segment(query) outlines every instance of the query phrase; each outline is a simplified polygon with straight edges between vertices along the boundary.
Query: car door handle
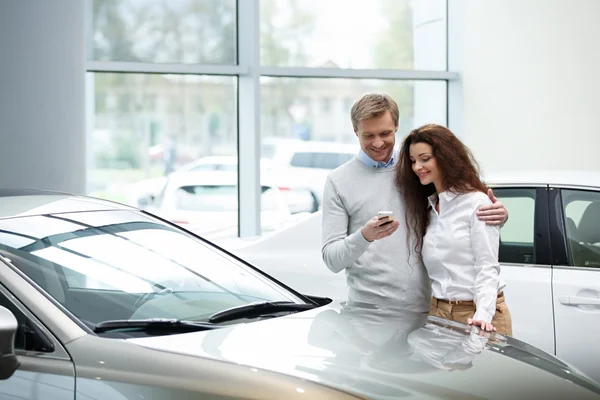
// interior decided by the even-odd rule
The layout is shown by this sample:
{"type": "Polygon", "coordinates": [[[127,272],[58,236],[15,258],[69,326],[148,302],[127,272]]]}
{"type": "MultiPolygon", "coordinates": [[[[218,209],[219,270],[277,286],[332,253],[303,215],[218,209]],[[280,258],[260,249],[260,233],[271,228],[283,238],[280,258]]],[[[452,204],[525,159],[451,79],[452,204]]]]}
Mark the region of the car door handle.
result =
{"type": "Polygon", "coordinates": [[[585,305],[595,305],[600,306],[600,298],[578,297],[564,296],[560,296],[559,299],[560,303],[564,305],[574,306],[585,305]]]}

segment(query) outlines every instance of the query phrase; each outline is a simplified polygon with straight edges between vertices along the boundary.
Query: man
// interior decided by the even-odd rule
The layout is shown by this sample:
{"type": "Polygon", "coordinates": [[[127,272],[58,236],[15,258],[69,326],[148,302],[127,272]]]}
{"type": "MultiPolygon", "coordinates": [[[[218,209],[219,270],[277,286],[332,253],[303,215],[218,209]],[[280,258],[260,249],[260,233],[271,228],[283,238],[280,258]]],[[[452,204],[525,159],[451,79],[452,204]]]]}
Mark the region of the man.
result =
{"type": "MultiPolygon", "coordinates": [[[[359,140],[361,149],[358,156],[330,173],[324,187],[322,233],[323,237],[322,256],[329,269],[336,273],[345,270],[348,288],[348,299],[352,301],[399,307],[409,311],[428,312],[431,299],[431,284],[425,269],[412,250],[409,255],[402,200],[394,182],[395,172],[394,163],[398,157],[394,148],[399,119],[399,108],[392,98],[385,94],[369,93],[357,100],[351,110],[351,118],[354,130],[359,140]],[[378,211],[394,211],[394,222],[385,225],[377,217],[378,211]]],[[[479,218],[490,224],[499,225],[506,221],[508,215],[502,203],[498,202],[490,190],[489,195],[494,204],[480,209],[479,218]]]]}

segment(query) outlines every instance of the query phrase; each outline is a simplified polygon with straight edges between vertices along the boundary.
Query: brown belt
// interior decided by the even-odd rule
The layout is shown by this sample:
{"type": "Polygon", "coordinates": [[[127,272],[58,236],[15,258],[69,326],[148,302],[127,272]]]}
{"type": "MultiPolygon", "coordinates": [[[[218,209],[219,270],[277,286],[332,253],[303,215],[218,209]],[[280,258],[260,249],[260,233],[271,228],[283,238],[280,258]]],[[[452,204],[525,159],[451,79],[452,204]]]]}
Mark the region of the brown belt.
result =
{"type": "MultiPolygon", "coordinates": [[[[434,297],[434,299],[438,302],[454,305],[474,305],[474,301],[472,300],[454,300],[438,299],[434,297]]],[[[497,298],[501,298],[504,297],[503,292],[499,292],[497,298]]]]}

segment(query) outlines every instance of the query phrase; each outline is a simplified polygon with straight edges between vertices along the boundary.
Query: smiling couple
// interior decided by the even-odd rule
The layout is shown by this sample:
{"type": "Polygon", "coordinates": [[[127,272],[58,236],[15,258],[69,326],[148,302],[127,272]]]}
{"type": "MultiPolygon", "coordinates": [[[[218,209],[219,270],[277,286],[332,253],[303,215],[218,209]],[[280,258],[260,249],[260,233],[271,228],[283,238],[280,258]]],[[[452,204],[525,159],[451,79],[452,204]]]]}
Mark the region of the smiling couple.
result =
{"type": "Polygon", "coordinates": [[[345,269],[348,291],[348,301],[399,307],[477,326],[486,331],[512,335],[511,317],[503,295],[504,283],[501,278],[498,254],[500,226],[508,219],[508,212],[480,179],[478,167],[468,148],[448,129],[439,125],[431,124],[412,130],[398,150],[394,145],[399,122],[399,107],[389,95],[369,92],[356,101],[351,110],[351,120],[361,148],[359,156],[329,173],[324,189],[322,231],[322,257],[329,269],[337,274],[345,269]],[[376,216],[382,211],[393,211],[394,220],[391,224],[376,216]]]}

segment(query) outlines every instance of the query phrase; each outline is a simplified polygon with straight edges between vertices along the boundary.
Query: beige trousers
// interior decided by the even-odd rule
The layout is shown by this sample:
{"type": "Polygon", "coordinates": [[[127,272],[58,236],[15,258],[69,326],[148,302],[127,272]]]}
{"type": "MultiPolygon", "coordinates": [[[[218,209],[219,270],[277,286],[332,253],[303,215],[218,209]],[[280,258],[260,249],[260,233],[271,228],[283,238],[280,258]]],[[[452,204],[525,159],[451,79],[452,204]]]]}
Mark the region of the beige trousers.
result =
{"type": "MultiPolygon", "coordinates": [[[[440,300],[433,297],[430,307],[429,315],[467,324],[468,319],[473,317],[476,311],[476,304],[472,301],[454,301],[440,300]]],[[[507,336],[512,336],[512,321],[510,312],[505,302],[504,294],[500,293],[496,302],[496,311],[491,324],[497,329],[497,333],[507,336]]]]}

